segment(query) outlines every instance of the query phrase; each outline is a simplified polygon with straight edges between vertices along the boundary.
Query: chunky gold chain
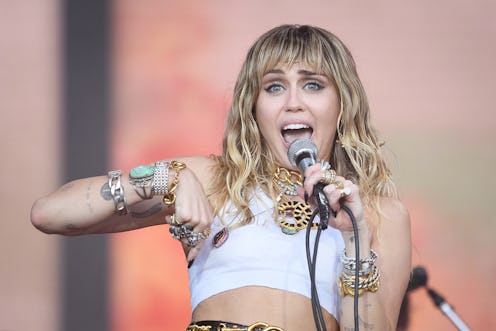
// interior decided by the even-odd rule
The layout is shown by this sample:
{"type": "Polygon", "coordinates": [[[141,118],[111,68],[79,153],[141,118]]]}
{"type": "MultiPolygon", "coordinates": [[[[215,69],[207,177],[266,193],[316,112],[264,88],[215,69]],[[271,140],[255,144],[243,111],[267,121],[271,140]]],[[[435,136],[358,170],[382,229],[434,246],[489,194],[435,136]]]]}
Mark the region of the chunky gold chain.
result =
{"type": "Polygon", "coordinates": [[[175,171],[175,174],[168,191],[163,197],[163,203],[168,206],[174,205],[176,198],[175,190],[177,189],[179,182],[179,175],[180,171],[186,168],[186,165],[184,163],[176,161],[171,161],[169,167],[171,169],[175,171]]]}
{"type": "Polygon", "coordinates": [[[229,327],[224,323],[220,323],[215,330],[212,329],[212,326],[200,326],[195,324],[187,327],[186,331],[284,331],[281,327],[272,326],[267,323],[261,322],[257,322],[247,327],[229,327]]]}

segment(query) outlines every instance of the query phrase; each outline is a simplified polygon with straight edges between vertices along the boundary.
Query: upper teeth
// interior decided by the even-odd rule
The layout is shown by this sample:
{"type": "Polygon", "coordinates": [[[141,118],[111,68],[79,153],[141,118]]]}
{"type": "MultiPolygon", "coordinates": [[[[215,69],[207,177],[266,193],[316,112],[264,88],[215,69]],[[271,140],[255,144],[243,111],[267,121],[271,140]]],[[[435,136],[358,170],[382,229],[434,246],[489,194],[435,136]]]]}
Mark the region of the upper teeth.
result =
{"type": "Polygon", "coordinates": [[[283,130],[298,129],[305,129],[310,127],[304,124],[290,124],[285,126],[284,125],[283,130]]]}

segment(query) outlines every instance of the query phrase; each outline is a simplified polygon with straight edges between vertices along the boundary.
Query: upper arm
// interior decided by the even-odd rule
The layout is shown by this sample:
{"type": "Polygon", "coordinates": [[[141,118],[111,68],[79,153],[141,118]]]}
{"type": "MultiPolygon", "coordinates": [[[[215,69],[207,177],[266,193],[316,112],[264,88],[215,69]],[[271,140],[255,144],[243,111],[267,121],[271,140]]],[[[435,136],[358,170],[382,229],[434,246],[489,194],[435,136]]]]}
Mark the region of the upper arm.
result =
{"type": "Polygon", "coordinates": [[[378,226],[376,236],[372,244],[372,248],[378,253],[379,258],[377,263],[381,273],[381,282],[379,291],[376,294],[380,296],[387,319],[392,328],[395,329],[400,307],[408,284],[411,270],[411,243],[410,220],[409,214],[406,208],[399,200],[393,199],[385,199],[381,204],[382,216],[378,226]]]}

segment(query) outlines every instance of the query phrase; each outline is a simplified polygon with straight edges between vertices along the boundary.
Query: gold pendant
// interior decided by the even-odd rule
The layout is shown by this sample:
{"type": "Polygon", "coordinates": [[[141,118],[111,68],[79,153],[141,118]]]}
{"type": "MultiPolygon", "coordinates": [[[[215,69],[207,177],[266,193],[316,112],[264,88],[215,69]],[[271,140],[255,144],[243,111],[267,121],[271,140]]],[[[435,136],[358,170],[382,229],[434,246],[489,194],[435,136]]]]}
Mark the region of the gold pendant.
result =
{"type": "MultiPolygon", "coordinates": [[[[279,222],[282,232],[288,235],[293,235],[305,228],[308,224],[310,220],[312,215],[312,211],[309,205],[302,202],[294,201],[290,200],[279,204],[278,206],[279,222]]],[[[316,225],[312,225],[313,228],[316,225]]]]}

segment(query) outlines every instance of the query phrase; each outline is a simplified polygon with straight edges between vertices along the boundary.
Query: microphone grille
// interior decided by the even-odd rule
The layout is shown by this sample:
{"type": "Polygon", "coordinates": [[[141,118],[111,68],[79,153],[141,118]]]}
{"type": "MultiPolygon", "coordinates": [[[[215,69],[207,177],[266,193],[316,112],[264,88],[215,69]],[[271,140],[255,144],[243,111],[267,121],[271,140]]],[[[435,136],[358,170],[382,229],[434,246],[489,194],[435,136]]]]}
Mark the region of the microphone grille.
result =
{"type": "Polygon", "coordinates": [[[293,166],[297,166],[296,161],[299,155],[303,153],[309,153],[316,158],[317,152],[317,148],[315,144],[310,139],[306,138],[299,138],[292,142],[289,147],[287,155],[290,162],[293,166]]]}

